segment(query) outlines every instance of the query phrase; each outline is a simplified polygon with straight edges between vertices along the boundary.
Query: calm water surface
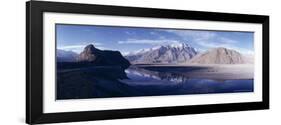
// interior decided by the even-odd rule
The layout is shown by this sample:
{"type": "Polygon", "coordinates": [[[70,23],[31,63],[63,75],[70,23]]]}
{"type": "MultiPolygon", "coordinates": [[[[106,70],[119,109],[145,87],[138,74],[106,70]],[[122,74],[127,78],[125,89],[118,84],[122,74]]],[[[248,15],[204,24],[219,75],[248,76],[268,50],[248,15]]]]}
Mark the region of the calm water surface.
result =
{"type": "MultiPolygon", "coordinates": [[[[77,69],[73,69],[58,71],[57,80],[57,99],[73,99],[96,98],[124,97],[149,96],[172,95],[199,94],[224,93],[247,92],[253,92],[253,79],[241,79],[237,80],[231,79],[209,79],[197,77],[188,77],[186,73],[191,73],[191,71],[198,70],[202,70],[202,68],[186,67],[182,68],[178,67],[154,67],[143,67],[141,68],[137,67],[131,68],[131,67],[124,71],[117,68],[99,67],[83,68],[77,69]]],[[[221,78],[220,76],[215,78],[221,78]]]]}
{"type": "Polygon", "coordinates": [[[234,80],[230,79],[218,80],[214,79],[196,78],[192,78],[188,77],[183,74],[179,73],[173,73],[162,71],[153,71],[141,69],[132,69],[130,68],[125,71],[128,77],[128,79],[119,80],[121,81],[121,82],[142,90],[146,90],[144,94],[145,95],[156,95],[179,94],[198,94],[217,93],[221,93],[244,92],[253,92],[253,79],[248,79],[234,80]]]}

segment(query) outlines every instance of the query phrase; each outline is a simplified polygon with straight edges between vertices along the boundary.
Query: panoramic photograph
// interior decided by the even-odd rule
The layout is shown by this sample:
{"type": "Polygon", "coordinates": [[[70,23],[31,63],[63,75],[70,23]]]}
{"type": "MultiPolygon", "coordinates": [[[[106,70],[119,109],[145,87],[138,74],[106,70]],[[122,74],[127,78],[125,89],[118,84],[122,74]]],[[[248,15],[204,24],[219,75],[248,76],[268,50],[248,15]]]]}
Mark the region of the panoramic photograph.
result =
{"type": "Polygon", "coordinates": [[[56,100],[73,99],[80,99],[101,98],[124,97],[154,96],[183,95],[208,94],[238,93],[249,92],[254,92],[254,32],[225,31],[181,29],[161,28],[108,26],[88,25],[66,24],[56,24],[56,100]]]}

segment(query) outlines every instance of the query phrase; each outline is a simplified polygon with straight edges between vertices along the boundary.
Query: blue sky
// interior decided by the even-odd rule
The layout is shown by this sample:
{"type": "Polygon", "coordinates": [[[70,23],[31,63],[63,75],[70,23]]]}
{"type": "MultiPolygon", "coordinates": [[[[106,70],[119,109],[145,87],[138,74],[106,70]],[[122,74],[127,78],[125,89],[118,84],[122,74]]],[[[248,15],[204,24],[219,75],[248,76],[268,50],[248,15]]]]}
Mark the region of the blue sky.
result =
{"type": "Polygon", "coordinates": [[[245,54],[253,54],[254,49],[253,44],[253,32],[238,32],[216,31],[199,30],[173,29],[148,28],[128,27],[121,27],[101,26],[79,25],[70,25],[56,24],[57,49],[60,49],[77,52],[77,53],[81,52],[86,45],[91,44],[100,49],[105,50],[117,50],[124,54],[128,54],[128,53],[142,49],[149,48],[161,45],[180,43],[184,42],[195,48],[199,51],[203,52],[211,48],[222,47],[233,49],[245,54]]]}

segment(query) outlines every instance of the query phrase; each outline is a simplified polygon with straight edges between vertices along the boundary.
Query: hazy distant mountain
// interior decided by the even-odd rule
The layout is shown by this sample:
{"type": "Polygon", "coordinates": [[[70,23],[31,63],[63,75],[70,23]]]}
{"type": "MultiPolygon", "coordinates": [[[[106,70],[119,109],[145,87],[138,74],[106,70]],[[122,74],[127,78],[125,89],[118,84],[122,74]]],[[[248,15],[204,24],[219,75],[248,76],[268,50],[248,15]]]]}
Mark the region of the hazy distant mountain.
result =
{"type": "Polygon", "coordinates": [[[79,55],[77,59],[78,62],[84,62],[91,63],[95,65],[110,66],[121,66],[121,68],[125,69],[129,67],[130,66],[130,62],[123,57],[119,51],[104,50],[100,50],[94,47],[95,46],[91,44],[87,46],[86,46],[82,52],[79,55]]]}
{"type": "Polygon", "coordinates": [[[245,63],[249,64],[253,64],[254,62],[254,55],[252,54],[246,54],[242,56],[244,57],[243,58],[245,62],[245,63]]]}
{"type": "Polygon", "coordinates": [[[56,54],[57,58],[57,62],[75,62],[78,55],[77,53],[70,51],[63,50],[59,49],[57,49],[57,56],[56,54]]]}
{"type": "Polygon", "coordinates": [[[245,63],[247,62],[244,57],[243,55],[238,52],[234,50],[229,49],[221,47],[219,48],[217,48],[209,50],[203,53],[197,55],[189,61],[191,62],[189,63],[209,64],[240,64],[245,63]]]}
{"type": "Polygon", "coordinates": [[[185,43],[179,43],[175,44],[172,44],[163,46],[159,46],[152,48],[147,49],[143,49],[139,51],[126,55],[125,58],[129,60],[132,63],[139,64],[143,64],[143,63],[147,64],[156,63],[182,63],[186,62],[196,55],[197,53],[197,51],[192,47],[185,43]]]}

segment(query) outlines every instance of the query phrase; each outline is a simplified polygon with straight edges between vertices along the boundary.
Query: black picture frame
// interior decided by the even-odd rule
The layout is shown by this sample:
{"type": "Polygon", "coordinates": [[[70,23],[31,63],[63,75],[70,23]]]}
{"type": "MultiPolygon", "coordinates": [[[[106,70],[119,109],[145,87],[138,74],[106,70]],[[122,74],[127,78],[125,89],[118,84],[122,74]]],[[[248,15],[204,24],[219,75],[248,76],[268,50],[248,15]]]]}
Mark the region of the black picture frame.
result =
{"type": "Polygon", "coordinates": [[[28,1],[26,4],[26,123],[31,124],[67,122],[110,119],[131,118],[143,117],[162,116],[173,115],[194,114],[205,113],[222,112],[239,111],[250,110],[269,109],[269,16],[261,15],[235,14],[210,12],[188,11],[178,10],[158,9],[146,8],[128,7],[114,6],[94,5],[86,4],[68,3],[56,2],[28,1]],[[59,113],[43,113],[43,41],[43,12],[53,12],[68,13],[87,14],[110,15],[122,16],[139,17],[178,19],[186,19],[210,21],[237,22],[262,24],[262,52],[263,50],[262,59],[263,57],[262,68],[262,102],[244,102],[240,103],[218,104],[183,106],[160,107],[154,108],[124,109],[116,110],[71,112],[59,113]]]}

